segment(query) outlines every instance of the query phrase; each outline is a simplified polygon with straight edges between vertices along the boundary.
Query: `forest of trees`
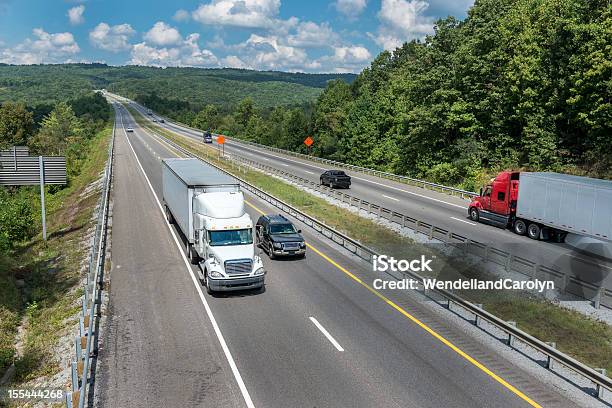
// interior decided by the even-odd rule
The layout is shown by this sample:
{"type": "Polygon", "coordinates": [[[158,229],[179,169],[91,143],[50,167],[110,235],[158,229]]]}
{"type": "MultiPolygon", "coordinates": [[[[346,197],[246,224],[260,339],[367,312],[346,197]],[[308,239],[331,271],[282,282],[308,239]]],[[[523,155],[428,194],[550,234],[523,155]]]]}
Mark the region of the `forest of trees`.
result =
{"type": "Polygon", "coordinates": [[[201,129],[214,128],[229,135],[283,148],[305,151],[302,141],[308,134],[314,137],[313,154],[350,163],[474,189],[499,169],[551,170],[611,178],[612,169],[612,4],[606,0],[477,0],[463,22],[451,17],[437,21],[434,34],[421,41],[412,41],[391,52],[384,51],[350,84],[342,80],[331,80],[315,103],[294,107],[259,108],[251,97],[244,99],[229,113],[224,106],[206,106],[198,113],[174,115],[201,129]]]}
{"type": "MultiPolygon", "coordinates": [[[[31,154],[52,155],[62,155],[66,157],[68,180],[79,174],[89,142],[93,136],[108,124],[112,116],[112,110],[106,99],[99,94],[91,92],[76,99],[58,102],[54,105],[38,105],[38,110],[20,103],[5,102],[0,105],[0,151],[16,145],[29,146],[31,154]],[[35,119],[35,114],[41,115],[40,121],[35,119]],[[45,114],[41,106],[47,107],[45,114]]],[[[33,236],[38,230],[40,214],[32,203],[38,203],[39,189],[35,187],[0,187],[0,257],[4,251],[10,251],[15,245],[33,236]]],[[[50,186],[48,190],[51,194],[60,190],[63,186],[50,186]]]]}
{"type": "Polygon", "coordinates": [[[341,78],[349,82],[355,78],[355,74],[312,74],[232,69],[171,68],[164,68],[137,66],[111,66],[95,63],[89,64],[79,63],[75,64],[36,65],[19,66],[0,64],[0,101],[22,101],[29,105],[44,103],[51,104],[58,100],[74,99],[95,89],[106,89],[133,99],[140,95],[145,95],[154,92],[170,100],[178,99],[189,104],[189,110],[198,110],[209,103],[228,107],[234,105],[247,96],[253,97],[259,107],[267,107],[279,105],[300,104],[317,98],[329,80],[341,78]]]}

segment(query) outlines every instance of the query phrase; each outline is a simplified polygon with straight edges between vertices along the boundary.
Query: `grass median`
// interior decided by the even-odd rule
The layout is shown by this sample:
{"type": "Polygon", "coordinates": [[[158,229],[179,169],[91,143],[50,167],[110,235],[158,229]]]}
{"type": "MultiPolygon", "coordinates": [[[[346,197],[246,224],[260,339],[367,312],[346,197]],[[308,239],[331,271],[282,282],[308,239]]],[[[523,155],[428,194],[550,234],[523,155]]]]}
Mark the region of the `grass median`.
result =
{"type": "MultiPolygon", "coordinates": [[[[250,183],[377,251],[400,258],[409,259],[422,254],[447,257],[444,270],[448,277],[461,277],[465,279],[478,276],[483,280],[486,273],[463,261],[461,255],[447,255],[435,246],[419,244],[408,238],[400,236],[397,232],[348,210],[337,206],[287,183],[256,170],[248,168],[240,172],[228,162],[220,159],[217,149],[169,131],[148,121],[133,108],[127,107],[139,125],[157,133],[185,148],[201,156],[250,183]]],[[[511,291],[499,291],[491,292],[474,290],[457,292],[463,297],[476,303],[481,303],[486,310],[507,321],[516,321],[519,327],[534,336],[542,340],[555,342],[560,350],[593,367],[600,367],[612,372],[612,327],[604,322],[599,321],[530,294],[511,291]]]]}

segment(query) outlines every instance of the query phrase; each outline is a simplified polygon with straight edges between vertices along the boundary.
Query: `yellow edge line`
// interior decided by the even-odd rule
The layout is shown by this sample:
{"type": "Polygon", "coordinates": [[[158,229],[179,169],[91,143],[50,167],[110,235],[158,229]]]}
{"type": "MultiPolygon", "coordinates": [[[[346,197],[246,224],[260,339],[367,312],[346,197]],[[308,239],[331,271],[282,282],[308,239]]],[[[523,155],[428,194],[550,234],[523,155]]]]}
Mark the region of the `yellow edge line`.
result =
{"type": "MultiPolygon", "coordinates": [[[[414,316],[409,313],[379,292],[367,284],[319,250],[311,245],[307,243],[308,247],[324,259],[379,298],[384,301],[407,318],[415,323],[435,338],[492,378],[533,407],[542,408],[541,406],[522,392],[502,378],[493,372],[484,365],[472,357],[414,316]]],[[[248,205],[263,215],[265,213],[248,201],[244,200],[248,205]]]]}

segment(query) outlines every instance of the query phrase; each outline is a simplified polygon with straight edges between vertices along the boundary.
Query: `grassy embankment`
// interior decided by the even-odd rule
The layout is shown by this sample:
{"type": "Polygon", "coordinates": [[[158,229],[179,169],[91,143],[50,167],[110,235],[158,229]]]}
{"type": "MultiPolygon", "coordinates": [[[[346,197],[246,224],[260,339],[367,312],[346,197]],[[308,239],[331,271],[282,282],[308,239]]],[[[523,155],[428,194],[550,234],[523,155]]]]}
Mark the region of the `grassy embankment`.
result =
{"type": "MultiPolygon", "coordinates": [[[[612,371],[612,327],[602,322],[586,317],[582,314],[559,306],[540,298],[506,291],[498,291],[491,293],[481,291],[459,292],[464,297],[477,303],[482,303],[486,310],[506,320],[516,321],[520,328],[545,341],[555,341],[559,349],[593,367],[602,367],[612,371]]],[[[202,155],[209,160],[278,198],[311,215],[364,244],[383,253],[406,258],[424,253],[435,253],[440,257],[439,251],[426,245],[416,244],[410,239],[402,237],[392,230],[347,210],[331,204],[324,200],[256,170],[248,169],[244,172],[237,173],[234,167],[219,158],[216,148],[212,148],[162,128],[147,121],[136,111],[130,107],[131,114],[140,125],[160,134],[192,152],[202,155]]],[[[456,258],[452,258],[448,261],[453,272],[458,276],[468,278],[475,275],[474,269],[466,266],[457,268],[462,262],[456,258]]]]}
{"type": "Polygon", "coordinates": [[[99,192],[87,188],[99,178],[108,157],[108,146],[112,129],[110,125],[90,141],[86,160],[79,175],[72,179],[69,187],[52,194],[46,193],[48,242],[44,242],[40,234],[28,242],[21,244],[9,255],[0,255],[0,376],[13,362],[16,366],[12,383],[19,384],[41,377],[50,377],[60,370],[54,354],[61,336],[65,335],[67,329],[75,324],[75,315],[81,306],[79,300],[84,293],[81,287],[81,265],[88,252],[86,243],[88,230],[95,222],[92,215],[99,198],[99,192]],[[19,356],[16,351],[16,333],[21,322],[23,326],[20,336],[19,356]]]}

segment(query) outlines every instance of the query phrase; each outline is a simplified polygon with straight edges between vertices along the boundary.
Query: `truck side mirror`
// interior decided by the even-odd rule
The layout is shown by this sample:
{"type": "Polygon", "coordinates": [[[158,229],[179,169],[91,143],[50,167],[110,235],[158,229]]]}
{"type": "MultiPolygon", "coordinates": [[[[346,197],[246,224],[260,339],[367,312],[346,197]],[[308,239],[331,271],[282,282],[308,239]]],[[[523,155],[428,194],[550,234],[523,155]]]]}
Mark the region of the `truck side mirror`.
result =
{"type": "Polygon", "coordinates": [[[302,233],[302,230],[300,229],[296,232],[301,233],[302,233]]]}

